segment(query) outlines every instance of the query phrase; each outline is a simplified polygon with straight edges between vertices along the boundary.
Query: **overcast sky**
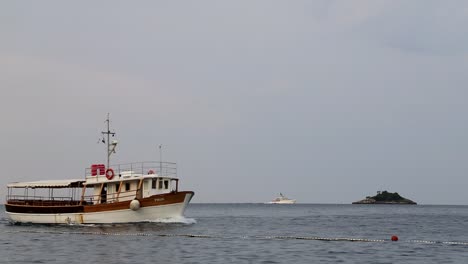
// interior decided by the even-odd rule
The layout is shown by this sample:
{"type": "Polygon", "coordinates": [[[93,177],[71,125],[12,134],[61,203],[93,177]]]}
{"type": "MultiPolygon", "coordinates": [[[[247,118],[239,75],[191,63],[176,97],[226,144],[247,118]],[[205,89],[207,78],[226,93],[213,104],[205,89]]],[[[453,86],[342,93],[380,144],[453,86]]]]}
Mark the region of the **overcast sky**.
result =
{"type": "Polygon", "coordinates": [[[0,131],[1,197],[5,197],[7,182],[84,177],[84,167],[105,161],[105,146],[97,143],[108,111],[120,142],[114,162],[159,160],[158,144],[163,144],[163,159],[178,162],[182,189],[195,191],[194,202],[267,202],[281,192],[301,203],[350,203],[381,190],[395,191],[422,204],[468,204],[468,1],[378,1],[308,1],[214,1],[3,1],[0,5],[0,131]]]}

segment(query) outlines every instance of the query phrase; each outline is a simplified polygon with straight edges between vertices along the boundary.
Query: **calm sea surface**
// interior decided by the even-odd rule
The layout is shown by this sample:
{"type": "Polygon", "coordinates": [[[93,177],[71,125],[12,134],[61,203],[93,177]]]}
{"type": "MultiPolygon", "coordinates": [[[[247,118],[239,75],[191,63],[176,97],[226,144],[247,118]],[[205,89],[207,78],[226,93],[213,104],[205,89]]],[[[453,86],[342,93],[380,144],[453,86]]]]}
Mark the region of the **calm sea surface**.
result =
{"type": "Polygon", "coordinates": [[[289,205],[238,204],[191,204],[186,212],[186,219],[171,219],[156,223],[105,225],[54,226],[42,225],[13,225],[8,222],[2,205],[0,217],[0,263],[187,263],[400,263],[468,263],[468,206],[453,206],[329,205],[301,204],[289,205]],[[345,238],[339,241],[324,241],[319,238],[345,238]],[[399,236],[399,242],[390,242],[391,235],[399,236]],[[363,239],[367,241],[349,241],[345,239],[363,239]],[[455,245],[447,242],[462,242],[455,245]]]}

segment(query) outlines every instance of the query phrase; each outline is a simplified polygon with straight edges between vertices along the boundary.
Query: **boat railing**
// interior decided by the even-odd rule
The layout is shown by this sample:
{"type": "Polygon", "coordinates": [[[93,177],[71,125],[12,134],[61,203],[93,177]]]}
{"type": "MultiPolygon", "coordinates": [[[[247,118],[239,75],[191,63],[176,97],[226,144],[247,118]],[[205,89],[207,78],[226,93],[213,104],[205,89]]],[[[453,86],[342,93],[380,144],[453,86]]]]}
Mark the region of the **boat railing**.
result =
{"type": "Polygon", "coordinates": [[[115,202],[133,200],[137,195],[137,190],[130,190],[128,191],[123,191],[119,193],[107,194],[105,198],[105,203],[103,200],[103,196],[99,195],[89,195],[83,196],[83,201],[87,203],[87,204],[106,203],[113,203],[115,202]]]}
{"type": "MultiPolygon", "coordinates": [[[[110,167],[114,172],[115,176],[138,176],[150,174],[157,174],[158,176],[169,177],[177,177],[177,167],[176,163],[170,162],[148,161],[143,162],[139,162],[120,164],[111,165],[110,167]]],[[[85,168],[85,176],[89,177],[98,176],[93,174],[92,168],[85,168]]],[[[102,171],[100,176],[105,175],[102,171]]]]}
{"type": "Polygon", "coordinates": [[[39,206],[55,206],[74,205],[78,205],[81,201],[74,199],[70,196],[63,197],[59,196],[50,197],[42,196],[9,195],[5,198],[8,204],[22,205],[39,206]]]}

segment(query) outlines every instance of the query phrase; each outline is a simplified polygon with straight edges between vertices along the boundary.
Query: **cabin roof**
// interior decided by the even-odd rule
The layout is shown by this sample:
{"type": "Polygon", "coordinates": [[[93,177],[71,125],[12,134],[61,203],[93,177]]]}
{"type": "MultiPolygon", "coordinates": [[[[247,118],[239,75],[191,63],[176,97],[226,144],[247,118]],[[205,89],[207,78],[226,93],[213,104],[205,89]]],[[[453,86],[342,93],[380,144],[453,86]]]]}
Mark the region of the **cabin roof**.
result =
{"type": "Polygon", "coordinates": [[[71,179],[67,180],[47,180],[28,182],[16,182],[10,183],[6,186],[9,188],[63,188],[78,187],[82,187],[85,181],[81,179],[71,179]]]}

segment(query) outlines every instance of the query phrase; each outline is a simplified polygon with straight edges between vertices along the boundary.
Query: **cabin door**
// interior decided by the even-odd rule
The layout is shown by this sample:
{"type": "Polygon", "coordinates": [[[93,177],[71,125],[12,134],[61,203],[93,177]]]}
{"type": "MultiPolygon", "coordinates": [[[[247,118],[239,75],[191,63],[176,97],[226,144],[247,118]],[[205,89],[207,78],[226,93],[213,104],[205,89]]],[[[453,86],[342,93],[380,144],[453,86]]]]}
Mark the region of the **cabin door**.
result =
{"type": "Polygon", "coordinates": [[[103,186],[101,193],[101,203],[106,203],[107,201],[107,185],[106,182],[103,186]]]}

